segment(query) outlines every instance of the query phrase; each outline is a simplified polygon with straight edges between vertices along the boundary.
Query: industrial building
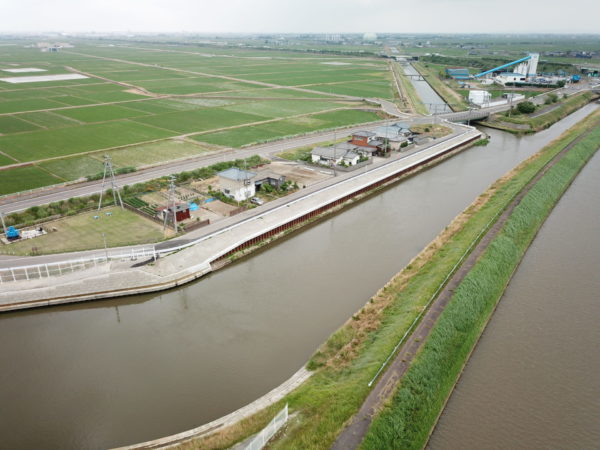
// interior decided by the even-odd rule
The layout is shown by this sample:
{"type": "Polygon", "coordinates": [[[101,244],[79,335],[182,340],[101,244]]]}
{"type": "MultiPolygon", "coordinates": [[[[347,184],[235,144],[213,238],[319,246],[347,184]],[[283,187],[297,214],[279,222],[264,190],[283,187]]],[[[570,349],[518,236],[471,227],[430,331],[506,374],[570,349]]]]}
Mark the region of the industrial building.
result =
{"type": "Polygon", "coordinates": [[[450,68],[446,69],[446,74],[451,77],[458,80],[475,79],[485,80],[486,79],[492,79],[496,82],[503,85],[510,83],[526,83],[530,79],[536,77],[539,58],[539,53],[531,53],[525,57],[493,68],[474,75],[470,75],[468,69],[464,68],[450,68]],[[506,71],[509,67],[512,71],[506,71]]]}
{"type": "Polygon", "coordinates": [[[450,77],[459,80],[471,79],[471,76],[468,69],[466,68],[446,68],[446,74],[450,77]]]}

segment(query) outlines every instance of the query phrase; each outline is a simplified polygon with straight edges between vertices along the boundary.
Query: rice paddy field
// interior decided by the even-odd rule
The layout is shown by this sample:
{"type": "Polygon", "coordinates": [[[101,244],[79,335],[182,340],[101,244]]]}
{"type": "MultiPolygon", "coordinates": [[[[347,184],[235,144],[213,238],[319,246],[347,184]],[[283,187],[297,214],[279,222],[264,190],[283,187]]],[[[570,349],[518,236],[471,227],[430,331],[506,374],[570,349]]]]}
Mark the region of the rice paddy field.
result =
{"type": "Polygon", "coordinates": [[[390,73],[384,61],[375,58],[304,54],[296,52],[264,52],[254,49],[222,49],[156,44],[125,43],[113,45],[86,41],[57,52],[43,52],[26,42],[0,46],[0,169],[0,195],[78,179],[99,172],[103,154],[110,153],[116,167],[140,167],[201,154],[218,146],[236,147],[334,127],[379,120],[374,112],[360,111],[361,99],[370,97],[393,98],[390,73]],[[16,166],[28,162],[26,168],[16,166]],[[28,77],[35,81],[22,82],[28,77]]]}

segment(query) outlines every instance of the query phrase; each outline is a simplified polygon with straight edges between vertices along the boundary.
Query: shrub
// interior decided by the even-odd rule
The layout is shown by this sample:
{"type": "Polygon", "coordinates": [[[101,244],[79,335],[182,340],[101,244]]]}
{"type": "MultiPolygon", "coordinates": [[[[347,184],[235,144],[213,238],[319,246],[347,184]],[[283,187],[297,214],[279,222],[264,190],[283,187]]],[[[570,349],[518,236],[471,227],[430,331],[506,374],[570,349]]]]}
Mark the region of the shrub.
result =
{"type": "Polygon", "coordinates": [[[533,103],[529,101],[524,101],[526,102],[519,103],[517,106],[517,110],[522,113],[525,114],[529,114],[534,112],[536,108],[534,104],[533,103]]]}

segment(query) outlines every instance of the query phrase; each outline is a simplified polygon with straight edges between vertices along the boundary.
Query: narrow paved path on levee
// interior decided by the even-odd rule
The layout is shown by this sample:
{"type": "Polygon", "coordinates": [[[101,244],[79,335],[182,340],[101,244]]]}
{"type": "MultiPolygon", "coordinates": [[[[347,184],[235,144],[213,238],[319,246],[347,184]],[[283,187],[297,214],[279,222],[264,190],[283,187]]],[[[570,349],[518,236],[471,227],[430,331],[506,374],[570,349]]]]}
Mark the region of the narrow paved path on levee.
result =
{"type": "Polygon", "coordinates": [[[341,433],[331,448],[335,450],[345,450],[357,448],[362,441],[374,417],[384,404],[394,393],[402,377],[425,342],[437,320],[450,300],[455,290],[459,285],[492,241],[499,233],[514,209],[543,175],[555,164],[576,144],[588,134],[591,130],[574,139],[548,163],[539,172],[521,191],[513,200],[494,224],[484,235],[464,262],[451,278],[434,301],[417,326],[367,397],[357,414],[352,418],[350,423],[341,433]]]}

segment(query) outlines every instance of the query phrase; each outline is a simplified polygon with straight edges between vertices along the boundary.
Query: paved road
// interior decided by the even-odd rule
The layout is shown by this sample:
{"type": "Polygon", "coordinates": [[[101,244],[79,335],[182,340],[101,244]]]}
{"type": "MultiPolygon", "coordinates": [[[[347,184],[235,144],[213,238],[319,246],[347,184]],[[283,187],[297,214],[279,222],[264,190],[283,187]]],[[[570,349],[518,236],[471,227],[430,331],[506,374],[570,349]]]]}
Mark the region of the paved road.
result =
{"type": "MultiPolygon", "coordinates": [[[[188,171],[207,166],[223,161],[248,157],[257,154],[268,157],[280,152],[321,142],[330,140],[360,130],[371,130],[389,121],[381,121],[368,124],[339,129],[335,131],[322,132],[249,147],[242,149],[230,149],[213,154],[169,163],[127,174],[117,176],[117,185],[121,186],[135,184],[179,172],[188,171]]],[[[67,199],[73,197],[79,197],[99,193],[101,186],[101,180],[79,183],[68,186],[51,187],[45,190],[0,198],[0,210],[5,214],[26,209],[32,206],[36,206],[67,199]]]]}
{"type": "MultiPolygon", "coordinates": [[[[202,228],[190,232],[179,238],[157,244],[157,248],[171,248],[216,232],[255,215],[260,214],[306,195],[342,181],[348,178],[357,176],[363,170],[351,172],[338,172],[337,176],[323,180],[306,188],[271,202],[259,208],[252,209],[238,215],[221,220],[202,228]]],[[[73,260],[79,258],[104,257],[105,249],[96,249],[87,251],[39,256],[8,256],[0,255],[0,268],[7,268],[38,264],[46,264],[55,262],[73,260]]],[[[422,147],[420,146],[408,152],[395,153],[389,158],[378,158],[377,162],[369,166],[365,170],[369,171],[392,161],[408,157],[417,152],[424,151],[428,148],[452,138],[465,133],[465,129],[454,125],[455,133],[446,137],[432,141],[422,147]]],[[[110,255],[121,255],[143,247],[148,247],[153,245],[136,245],[131,246],[107,249],[110,255]]],[[[333,138],[333,134],[329,137],[333,138]]]]}

